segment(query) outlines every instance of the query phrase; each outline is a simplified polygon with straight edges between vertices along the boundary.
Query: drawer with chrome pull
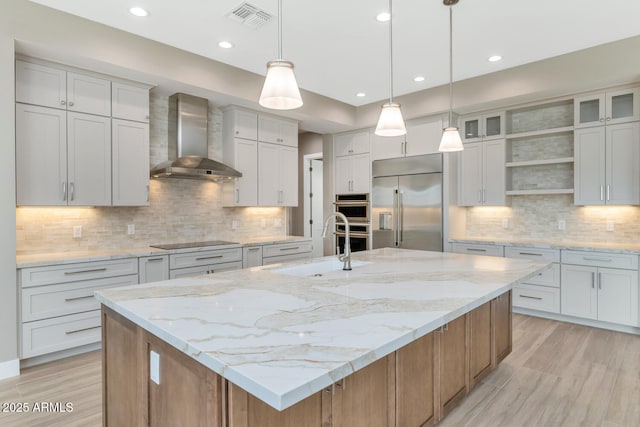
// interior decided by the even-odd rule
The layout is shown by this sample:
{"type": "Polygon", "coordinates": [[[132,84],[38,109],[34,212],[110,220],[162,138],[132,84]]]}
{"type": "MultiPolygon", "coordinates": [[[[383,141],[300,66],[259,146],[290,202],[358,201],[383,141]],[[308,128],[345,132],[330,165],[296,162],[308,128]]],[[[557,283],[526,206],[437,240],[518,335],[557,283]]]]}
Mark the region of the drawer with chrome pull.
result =
{"type": "Polygon", "coordinates": [[[568,264],[613,268],[638,270],[638,255],[620,253],[594,252],[588,251],[562,250],[562,264],[568,264]]]}
{"type": "Polygon", "coordinates": [[[311,242],[307,241],[302,242],[267,245],[263,246],[263,258],[293,254],[308,253],[312,252],[312,246],[311,242]]]}
{"type": "Polygon", "coordinates": [[[518,284],[513,287],[512,306],[554,313],[560,313],[560,289],[551,287],[540,286],[524,284],[518,284]]]}
{"type": "Polygon", "coordinates": [[[21,358],[28,358],[101,341],[101,310],[93,311],[31,322],[23,323],[21,334],[21,358]]]}
{"type": "Polygon", "coordinates": [[[519,258],[537,260],[559,263],[560,261],[560,249],[540,248],[527,247],[509,246],[505,246],[505,257],[512,258],[519,258]]]}
{"type": "Polygon", "coordinates": [[[171,254],[169,260],[170,270],[181,268],[201,266],[237,261],[242,261],[242,250],[241,246],[236,248],[226,249],[209,250],[171,254]]]}
{"type": "Polygon", "coordinates": [[[123,259],[61,264],[49,266],[39,267],[24,268],[20,270],[20,283],[22,288],[60,283],[127,275],[134,274],[138,274],[138,258],[123,258],[123,259]]]}
{"type": "Polygon", "coordinates": [[[503,257],[504,253],[504,246],[500,245],[478,244],[456,243],[452,243],[452,252],[459,253],[474,255],[483,255],[503,257]]]}
{"type": "Polygon", "coordinates": [[[138,274],[107,278],[35,287],[24,288],[21,292],[21,314],[23,322],[38,320],[99,309],[100,305],[94,297],[94,291],[114,287],[134,285],[138,284],[138,274]]]}
{"type": "Polygon", "coordinates": [[[554,263],[548,268],[540,272],[535,276],[526,280],[521,283],[538,285],[545,286],[555,287],[559,288],[561,280],[560,268],[560,264],[554,263]]]}

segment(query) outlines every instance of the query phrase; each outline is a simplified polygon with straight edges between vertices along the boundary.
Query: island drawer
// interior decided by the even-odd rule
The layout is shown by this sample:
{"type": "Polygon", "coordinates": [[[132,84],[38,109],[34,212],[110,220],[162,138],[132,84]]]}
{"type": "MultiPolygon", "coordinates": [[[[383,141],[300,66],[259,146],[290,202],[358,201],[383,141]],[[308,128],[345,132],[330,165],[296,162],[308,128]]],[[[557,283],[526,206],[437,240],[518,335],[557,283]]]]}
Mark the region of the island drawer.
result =
{"type": "Polygon", "coordinates": [[[136,285],[138,281],[138,275],[129,275],[127,276],[113,277],[86,281],[66,283],[46,286],[25,288],[21,292],[21,313],[23,322],[31,321],[100,309],[100,305],[94,297],[94,291],[102,289],[123,286],[136,285]]]}
{"type": "Polygon", "coordinates": [[[101,310],[96,310],[88,312],[25,323],[22,325],[21,344],[21,358],[28,358],[101,341],[101,310]]]}
{"type": "Polygon", "coordinates": [[[138,274],[138,258],[124,258],[124,259],[100,261],[67,264],[63,264],[41,267],[24,268],[20,270],[20,281],[22,288],[60,283],[80,281],[110,277],[138,274]]]}
{"type": "Polygon", "coordinates": [[[170,279],[198,276],[202,275],[215,273],[232,270],[242,269],[242,261],[235,261],[233,262],[216,264],[212,265],[201,266],[182,268],[178,269],[174,269],[170,271],[170,279]]]}
{"type": "Polygon", "coordinates": [[[312,252],[312,243],[307,241],[303,242],[297,242],[293,243],[277,244],[267,245],[263,246],[263,258],[266,258],[278,256],[285,256],[291,254],[309,253],[312,252]]]}
{"type": "Polygon", "coordinates": [[[598,252],[567,250],[562,250],[562,263],[567,264],[614,268],[638,270],[638,255],[616,253],[598,252]]]}
{"type": "Polygon", "coordinates": [[[536,260],[544,260],[557,263],[560,263],[560,250],[556,249],[544,248],[520,247],[516,246],[507,246],[505,249],[505,257],[514,258],[520,258],[536,260]]]}
{"type": "Polygon", "coordinates": [[[558,288],[540,286],[524,284],[518,284],[513,287],[513,306],[518,307],[542,311],[554,313],[560,313],[560,289],[558,288]]]}
{"type": "Polygon", "coordinates": [[[169,262],[170,269],[184,268],[188,267],[205,266],[236,261],[242,261],[242,247],[236,248],[201,251],[171,254],[169,262]]]}
{"type": "Polygon", "coordinates": [[[459,253],[475,255],[480,255],[497,256],[501,257],[504,256],[504,246],[500,245],[478,244],[456,243],[452,243],[452,252],[459,253]]]}
{"type": "Polygon", "coordinates": [[[560,288],[560,264],[554,263],[548,268],[539,273],[535,276],[523,282],[523,283],[530,284],[546,286],[560,288]]]}

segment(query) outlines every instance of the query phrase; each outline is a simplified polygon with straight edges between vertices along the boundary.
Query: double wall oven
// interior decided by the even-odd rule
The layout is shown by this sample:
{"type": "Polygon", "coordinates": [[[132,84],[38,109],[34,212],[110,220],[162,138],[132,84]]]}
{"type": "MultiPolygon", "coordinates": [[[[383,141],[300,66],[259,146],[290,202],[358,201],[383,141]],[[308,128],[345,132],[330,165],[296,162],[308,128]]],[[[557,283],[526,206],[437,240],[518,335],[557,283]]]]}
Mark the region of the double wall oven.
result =
{"type": "MultiPolygon", "coordinates": [[[[347,218],[350,224],[350,247],[352,252],[367,250],[371,248],[370,243],[370,234],[371,214],[369,193],[363,194],[337,194],[334,204],[335,211],[344,214],[347,218]]],[[[346,231],[345,226],[342,222],[336,221],[335,229],[336,243],[336,247],[339,252],[343,254],[344,248],[346,231]]]]}

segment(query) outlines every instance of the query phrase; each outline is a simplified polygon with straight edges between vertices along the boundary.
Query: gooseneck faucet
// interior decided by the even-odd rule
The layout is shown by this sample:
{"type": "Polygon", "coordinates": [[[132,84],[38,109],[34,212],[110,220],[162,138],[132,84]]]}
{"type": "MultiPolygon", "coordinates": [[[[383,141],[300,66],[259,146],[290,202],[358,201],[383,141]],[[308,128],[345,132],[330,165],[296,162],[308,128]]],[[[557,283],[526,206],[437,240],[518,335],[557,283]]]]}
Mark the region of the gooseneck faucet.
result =
{"type": "Polygon", "coordinates": [[[346,216],[339,212],[334,212],[329,215],[326,219],[322,235],[322,238],[325,238],[328,230],[329,223],[332,217],[337,217],[344,223],[345,227],[345,235],[344,254],[342,255],[338,254],[338,259],[344,263],[343,270],[347,271],[352,270],[351,264],[350,251],[350,225],[348,220],[346,216]]]}

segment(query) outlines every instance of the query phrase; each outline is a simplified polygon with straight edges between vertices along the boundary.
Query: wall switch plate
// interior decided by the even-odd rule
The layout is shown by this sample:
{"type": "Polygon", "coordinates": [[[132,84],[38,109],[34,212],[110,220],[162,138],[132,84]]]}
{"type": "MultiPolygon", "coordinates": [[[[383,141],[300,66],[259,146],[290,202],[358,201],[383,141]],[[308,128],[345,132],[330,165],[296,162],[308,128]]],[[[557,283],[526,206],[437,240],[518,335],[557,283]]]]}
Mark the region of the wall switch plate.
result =
{"type": "Polygon", "coordinates": [[[149,373],[151,381],[159,385],[160,383],[160,355],[154,351],[150,351],[149,358],[149,365],[150,373],[149,373]]]}
{"type": "Polygon", "coordinates": [[[566,225],[565,220],[558,220],[558,230],[565,230],[566,225]]]}
{"type": "Polygon", "coordinates": [[[82,236],[82,226],[80,225],[76,225],[78,226],[73,226],[73,238],[81,238],[82,236]]]}
{"type": "Polygon", "coordinates": [[[503,220],[502,218],[502,228],[507,229],[508,229],[510,224],[509,225],[509,220],[508,218],[504,218],[503,220]]]}
{"type": "Polygon", "coordinates": [[[274,220],[274,227],[279,228],[281,228],[283,224],[282,223],[282,219],[280,218],[278,218],[274,220]]]}
{"type": "Polygon", "coordinates": [[[615,222],[611,220],[607,220],[606,223],[606,231],[613,232],[615,228],[614,223],[615,222]]]}
{"type": "Polygon", "coordinates": [[[231,228],[232,230],[236,230],[238,227],[238,221],[236,220],[232,220],[231,224],[231,228]]]}
{"type": "Polygon", "coordinates": [[[135,224],[128,224],[127,227],[127,234],[130,235],[134,235],[135,233],[135,224]]]}

